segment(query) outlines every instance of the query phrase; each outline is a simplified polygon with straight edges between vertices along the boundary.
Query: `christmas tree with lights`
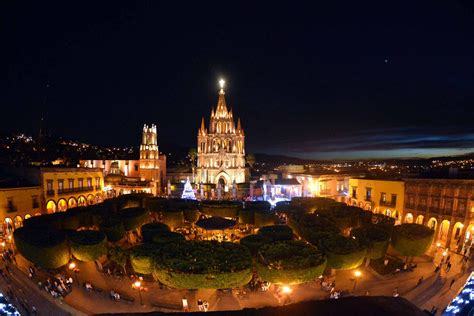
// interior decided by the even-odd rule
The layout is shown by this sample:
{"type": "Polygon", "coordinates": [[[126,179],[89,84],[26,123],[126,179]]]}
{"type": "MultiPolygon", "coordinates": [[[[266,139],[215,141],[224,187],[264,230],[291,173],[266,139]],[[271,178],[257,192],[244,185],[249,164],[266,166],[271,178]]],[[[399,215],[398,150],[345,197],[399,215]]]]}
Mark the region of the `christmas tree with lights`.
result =
{"type": "Polygon", "coordinates": [[[193,189],[189,180],[189,178],[187,178],[181,198],[184,199],[190,199],[195,200],[196,198],[193,189]]]}

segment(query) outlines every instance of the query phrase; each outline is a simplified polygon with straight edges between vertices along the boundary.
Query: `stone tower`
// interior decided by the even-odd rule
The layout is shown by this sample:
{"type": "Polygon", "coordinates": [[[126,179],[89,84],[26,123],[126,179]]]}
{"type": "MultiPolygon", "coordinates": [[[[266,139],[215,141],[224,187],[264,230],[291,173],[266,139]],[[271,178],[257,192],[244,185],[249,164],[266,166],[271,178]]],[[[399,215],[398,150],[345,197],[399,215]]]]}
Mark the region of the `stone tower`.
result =
{"type": "Polygon", "coordinates": [[[202,118],[201,125],[197,137],[197,156],[196,183],[205,183],[218,184],[227,191],[231,187],[233,183],[243,183],[247,181],[245,163],[245,138],[244,131],[241,126],[240,119],[237,120],[237,128],[235,124],[232,110],[228,110],[225,98],[224,83],[222,79],[219,83],[221,88],[219,92],[217,107],[211,110],[211,116],[208,130],[205,126],[204,118],[202,118]]]}
{"type": "Polygon", "coordinates": [[[152,181],[157,182],[159,188],[161,185],[164,170],[162,170],[162,162],[160,158],[157,142],[157,130],[156,125],[152,124],[150,127],[145,124],[143,128],[142,141],[140,147],[140,176],[141,180],[146,181],[152,181]]]}

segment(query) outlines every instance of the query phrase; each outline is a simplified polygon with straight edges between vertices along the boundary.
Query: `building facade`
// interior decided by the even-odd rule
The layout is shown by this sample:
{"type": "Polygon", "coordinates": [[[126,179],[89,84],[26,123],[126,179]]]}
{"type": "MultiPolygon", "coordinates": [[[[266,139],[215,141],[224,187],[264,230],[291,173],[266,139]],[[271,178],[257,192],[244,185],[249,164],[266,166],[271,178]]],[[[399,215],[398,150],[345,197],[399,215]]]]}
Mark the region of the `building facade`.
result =
{"type": "Polygon", "coordinates": [[[351,178],[349,181],[349,196],[347,202],[350,205],[361,207],[365,210],[371,211],[375,213],[380,213],[395,218],[397,223],[401,223],[405,216],[404,208],[405,192],[405,182],[396,180],[380,180],[360,178],[351,178]]]}
{"type": "Polygon", "coordinates": [[[43,192],[42,192],[46,202],[46,209],[48,213],[52,213],[60,211],[65,211],[70,208],[95,204],[103,201],[104,197],[104,178],[102,169],[94,168],[41,168],[40,173],[43,192]]]}
{"type": "Polygon", "coordinates": [[[38,215],[42,214],[44,207],[42,204],[42,188],[39,186],[33,186],[31,187],[20,187],[0,188],[0,219],[2,223],[0,227],[0,236],[7,236],[11,234],[13,230],[22,226],[24,220],[32,216],[38,215]]]}
{"type": "Polygon", "coordinates": [[[474,228],[474,180],[446,179],[405,179],[405,203],[406,217],[407,221],[423,224],[435,230],[435,234],[434,243],[438,242],[447,248],[460,250],[460,248],[467,246],[471,246],[473,240],[474,228]]]}
{"type": "Polygon", "coordinates": [[[233,183],[244,183],[248,181],[248,172],[245,166],[245,135],[239,119],[237,121],[237,127],[235,124],[232,110],[228,110],[225,98],[225,93],[223,87],[223,82],[222,80],[216,110],[212,109],[209,124],[209,129],[205,127],[204,117],[202,119],[201,126],[198,131],[197,140],[197,163],[195,183],[215,184],[221,187],[227,192],[233,183]]]}

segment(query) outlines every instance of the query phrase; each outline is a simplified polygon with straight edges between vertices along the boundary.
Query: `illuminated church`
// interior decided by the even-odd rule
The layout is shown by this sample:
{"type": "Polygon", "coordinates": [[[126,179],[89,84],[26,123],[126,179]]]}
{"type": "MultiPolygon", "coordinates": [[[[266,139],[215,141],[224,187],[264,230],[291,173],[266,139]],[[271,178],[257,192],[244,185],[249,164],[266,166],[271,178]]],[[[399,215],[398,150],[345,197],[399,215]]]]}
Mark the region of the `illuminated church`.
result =
{"type": "Polygon", "coordinates": [[[248,173],[245,167],[245,138],[244,131],[241,126],[240,119],[237,120],[237,128],[235,124],[232,110],[228,110],[225,98],[224,85],[224,80],[219,80],[220,88],[217,107],[211,110],[211,116],[208,130],[205,126],[204,118],[202,118],[201,126],[198,131],[197,140],[197,163],[195,183],[215,184],[226,190],[234,184],[247,182],[248,173]]]}

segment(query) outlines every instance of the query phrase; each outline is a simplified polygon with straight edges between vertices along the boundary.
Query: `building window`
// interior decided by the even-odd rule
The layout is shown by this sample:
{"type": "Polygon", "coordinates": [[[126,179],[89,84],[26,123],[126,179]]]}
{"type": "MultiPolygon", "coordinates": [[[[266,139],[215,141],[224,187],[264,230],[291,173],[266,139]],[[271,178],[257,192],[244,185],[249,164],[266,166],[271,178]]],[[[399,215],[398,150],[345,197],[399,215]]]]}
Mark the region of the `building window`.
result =
{"type": "Polygon", "coordinates": [[[58,190],[60,194],[64,189],[64,181],[63,179],[59,179],[58,182],[58,190]]]}
{"type": "Polygon", "coordinates": [[[7,200],[7,212],[15,212],[16,210],[16,208],[13,202],[13,198],[12,197],[8,197],[7,200]]]}
{"type": "Polygon", "coordinates": [[[53,180],[47,180],[47,191],[52,191],[53,189],[53,180]]]}
{"type": "Polygon", "coordinates": [[[78,188],[81,189],[83,188],[83,180],[84,179],[80,178],[78,180],[78,188]]]}
{"type": "Polygon", "coordinates": [[[97,177],[96,180],[96,189],[100,189],[101,184],[100,181],[100,177],[97,177]]]}
{"type": "Polygon", "coordinates": [[[35,209],[40,207],[39,204],[38,196],[32,196],[32,208],[35,209]]]}
{"type": "Polygon", "coordinates": [[[68,188],[72,190],[73,188],[74,190],[74,179],[68,179],[68,188]]]}
{"type": "Polygon", "coordinates": [[[366,188],[366,195],[365,200],[367,201],[371,201],[371,191],[372,189],[370,188],[366,188]]]}
{"type": "Polygon", "coordinates": [[[391,204],[395,206],[397,202],[397,196],[396,194],[392,194],[391,197],[391,204]]]}
{"type": "Polygon", "coordinates": [[[92,188],[92,178],[87,178],[87,186],[88,188],[92,188]]]}
{"type": "Polygon", "coordinates": [[[381,193],[381,202],[386,202],[386,193],[382,192],[381,193]]]}
{"type": "Polygon", "coordinates": [[[138,164],[135,164],[134,167],[135,172],[138,172],[139,167],[138,164]]]}
{"type": "Polygon", "coordinates": [[[357,187],[352,187],[352,198],[357,199],[357,187]]]}

